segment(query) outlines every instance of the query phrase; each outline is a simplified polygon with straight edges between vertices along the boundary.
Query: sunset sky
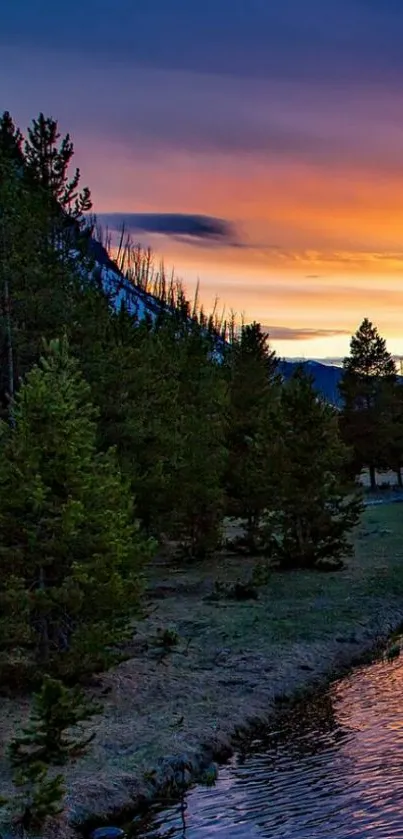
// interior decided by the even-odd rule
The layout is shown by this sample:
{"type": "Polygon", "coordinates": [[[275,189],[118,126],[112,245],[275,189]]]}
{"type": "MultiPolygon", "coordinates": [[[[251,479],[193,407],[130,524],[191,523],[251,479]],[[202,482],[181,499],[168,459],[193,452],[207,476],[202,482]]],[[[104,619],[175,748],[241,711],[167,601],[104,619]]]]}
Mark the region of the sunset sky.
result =
{"type": "Polygon", "coordinates": [[[159,0],[70,0],[68,7],[49,0],[13,0],[2,7],[0,37],[3,72],[0,77],[0,110],[9,109],[22,130],[40,110],[58,119],[61,131],[72,133],[83,182],[91,187],[95,212],[111,229],[125,219],[136,241],[149,245],[182,277],[190,294],[200,277],[201,298],[208,308],[218,296],[220,305],[265,325],[279,354],[287,356],[326,357],[346,354],[351,334],[366,315],[375,322],[392,352],[403,354],[403,0],[159,0]]]}

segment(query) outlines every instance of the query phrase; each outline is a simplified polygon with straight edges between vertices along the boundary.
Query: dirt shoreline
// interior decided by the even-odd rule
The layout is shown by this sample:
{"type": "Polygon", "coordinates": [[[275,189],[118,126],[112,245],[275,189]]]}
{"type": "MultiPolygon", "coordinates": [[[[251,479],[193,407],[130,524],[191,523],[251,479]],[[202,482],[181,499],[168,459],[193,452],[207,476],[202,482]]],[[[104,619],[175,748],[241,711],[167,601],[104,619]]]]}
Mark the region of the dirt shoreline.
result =
{"type": "MultiPolygon", "coordinates": [[[[50,824],[45,837],[56,839],[78,836],[73,828],[114,822],[159,798],[168,798],[183,782],[189,786],[212,761],[222,762],[232,754],[242,736],[255,727],[270,723],[283,700],[293,699],[298,692],[317,688],[374,652],[403,622],[403,525],[400,504],[368,509],[355,539],[356,554],[346,570],[336,573],[297,572],[273,575],[255,602],[205,601],[215,579],[233,580],[251,572],[247,561],[223,556],[201,566],[190,568],[160,564],[150,578],[150,605],[156,610],[137,628],[130,659],[102,677],[97,693],[104,704],[104,714],[92,723],[97,736],[89,754],[65,772],[68,790],[64,824],[50,824]],[[174,627],[182,641],[163,658],[154,643],[158,628],[174,627]]],[[[27,717],[29,706],[1,699],[0,742],[8,739],[18,721],[27,717]]],[[[1,791],[6,792],[9,777],[5,757],[0,758],[1,791]]]]}

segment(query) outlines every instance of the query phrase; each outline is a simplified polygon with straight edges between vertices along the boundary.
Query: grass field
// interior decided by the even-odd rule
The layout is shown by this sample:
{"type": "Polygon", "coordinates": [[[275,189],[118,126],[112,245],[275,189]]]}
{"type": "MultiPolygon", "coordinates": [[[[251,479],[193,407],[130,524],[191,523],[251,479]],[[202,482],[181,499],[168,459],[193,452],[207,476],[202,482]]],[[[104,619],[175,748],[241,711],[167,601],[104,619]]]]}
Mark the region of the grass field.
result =
{"type": "MultiPolygon", "coordinates": [[[[129,659],[104,676],[97,691],[104,705],[104,713],[93,724],[97,735],[88,755],[67,771],[70,810],[78,821],[92,814],[103,816],[135,803],[144,789],[143,776],[169,755],[195,755],[208,745],[216,756],[228,749],[235,730],[249,722],[268,719],[278,699],[320,679],[354,659],[387,635],[403,620],[403,505],[393,504],[367,509],[354,536],[355,554],[342,572],[329,573],[307,572],[273,573],[256,601],[205,601],[216,580],[231,581],[249,576],[254,561],[221,555],[203,564],[188,566],[159,561],[148,574],[149,617],[137,626],[129,659]],[[164,656],[155,644],[157,629],[173,628],[179,635],[179,644],[164,656]]],[[[0,699],[0,740],[4,746],[18,723],[28,715],[29,703],[0,699]]],[[[9,772],[3,749],[0,764],[1,792],[9,785],[9,772]]],[[[159,778],[162,784],[164,772],[162,767],[159,778]]]]}

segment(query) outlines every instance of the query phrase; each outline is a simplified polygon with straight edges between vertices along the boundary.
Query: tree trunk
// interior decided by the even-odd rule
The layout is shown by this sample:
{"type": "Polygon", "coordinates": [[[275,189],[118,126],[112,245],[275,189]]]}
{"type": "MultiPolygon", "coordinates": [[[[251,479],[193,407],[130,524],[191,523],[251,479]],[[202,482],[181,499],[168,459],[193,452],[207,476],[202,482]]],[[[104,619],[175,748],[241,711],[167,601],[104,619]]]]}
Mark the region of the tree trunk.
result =
{"type": "Polygon", "coordinates": [[[403,488],[403,483],[402,470],[400,465],[396,470],[397,480],[398,486],[399,488],[403,488]]]}
{"type": "MultiPolygon", "coordinates": [[[[40,620],[39,627],[38,655],[38,659],[41,664],[47,663],[49,656],[49,628],[47,616],[42,615],[40,620]]],[[[44,592],[46,589],[45,575],[43,566],[41,566],[39,570],[39,589],[44,592]]]]}
{"type": "Polygon", "coordinates": [[[246,541],[249,552],[252,556],[257,550],[257,536],[259,520],[259,515],[254,512],[249,511],[247,519],[246,532],[246,541]]]}
{"type": "Polygon", "coordinates": [[[8,375],[8,382],[9,398],[12,399],[14,395],[14,373],[13,350],[12,335],[11,328],[10,307],[9,290],[8,281],[7,278],[4,282],[4,294],[6,323],[7,345],[8,375]]]}
{"type": "Polygon", "coordinates": [[[370,487],[372,491],[376,491],[376,481],[375,466],[371,464],[369,467],[370,481],[370,487]]]}

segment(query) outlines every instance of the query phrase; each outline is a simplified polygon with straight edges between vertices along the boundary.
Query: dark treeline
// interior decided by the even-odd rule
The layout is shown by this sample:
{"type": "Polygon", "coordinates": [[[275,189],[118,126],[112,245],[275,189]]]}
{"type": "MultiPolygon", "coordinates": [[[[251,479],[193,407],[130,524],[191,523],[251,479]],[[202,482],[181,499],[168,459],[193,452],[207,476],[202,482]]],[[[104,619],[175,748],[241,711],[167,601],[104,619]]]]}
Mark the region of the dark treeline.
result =
{"type": "MultiPolygon", "coordinates": [[[[403,446],[402,399],[394,365],[375,329],[366,320],[353,340],[341,387],[345,408],[340,412],[320,398],[302,367],[288,382],[282,382],[276,357],[259,325],[227,325],[188,301],[181,285],[159,274],[152,288],[158,301],[153,314],[140,319],[119,302],[119,284],[106,292],[98,263],[89,189],[80,189],[80,172],[69,173],[74,150],[69,136],[60,138],[56,121],[39,115],[23,137],[6,111],[0,120],[0,447],[0,679],[3,688],[43,687],[37,697],[41,762],[31,767],[28,748],[24,781],[31,791],[31,810],[49,812],[60,797],[60,783],[47,779],[46,768],[56,737],[60,756],[63,728],[89,714],[72,685],[118,660],[135,616],[141,614],[142,572],[159,549],[179,551],[186,561],[198,561],[224,546],[224,519],[234,517],[244,525],[244,536],[230,546],[248,557],[261,555],[280,568],[335,569],[351,550],[349,536],[359,518],[362,502],[352,480],[363,467],[392,467],[400,475],[403,446]]],[[[133,248],[120,258],[127,280],[149,291],[150,255],[133,248]]],[[[19,740],[14,746],[13,761],[21,751],[19,740]]],[[[28,744],[37,742],[30,729],[28,744]]]]}
{"type": "MultiPolygon", "coordinates": [[[[0,285],[2,296],[0,393],[2,409],[0,479],[0,666],[6,680],[33,678],[37,668],[69,679],[105,666],[113,646],[124,637],[140,595],[141,569],[160,545],[173,545],[191,560],[201,559],[222,545],[224,517],[235,517],[245,524],[244,553],[263,554],[283,567],[314,567],[349,553],[349,533],[359,516],[360,502],[347,483],[352,466],[373,465],[359,445],[360,434],[380,466],[386,461],[386,449],[372,443],[379,431],[378,393],[365,386],[365,423],[377,416],[373,437],[362,426],[363,411],[356,409],[363,375],[373,384],[373,370],[356,371],[353,354],[343,380],[346,407],[342,417],[320,398],[302,369],[286,384],[280,379],[276,357],[258,324],[227,327],[188,302],[182,288],[173,282],[158,285],[159,314],[140,320],[103,288],[90,244],[94,230],[89,189],[80,189],[80,172],[69,173],[74,148],[68,135],[61,140],[56,122],[41,115],[30,126],[25,141],[7,112],[0,122],[0,285]]],[[[399,425],[396,408],[385,417],[394,371],[388,370],[381,420],[399,425]]],[[[138,251],[133,279],[149,277],[149,256],[138,251]]],[[[394,435],[393,465],[399,466],[399,445],[394,435]]]]}
{"type": "MultiPolygon", "coordinates": [[[[281,567],[320,567],[349,553],[349,533],[359,517],[360,501],[351,484],[363,467],[394,468],[401,482],[403,400],[394,364],[375,328],[366,319],[353,339],[341,382],[342,412],[322,401],[302,368],[286,383],[279,376],[277,359],[259,325],[228,326],[188,302],[181,285],[160,275],[153,288],[158,301],[154,315],[140,319],[117,301],[120,289],[104,290],[94,254],[94,226],[89,189],[80,189],[80,171],[70,171],[74,149],[70,137],[60,138],[56,121],[41,116],[30,125],[25,141],[7,112],[0,121],[0,284],[2,298],[0,396],[2,408],[0,478],[0,666],[4,680],[35,680],[36,669],[72,679],[107,665],[113,646],[123,639],[140,598],[142,567],[160,546],[173,546],[193,562],[223,546],[223,521],[230,516],[244,523],[245,536],[234,547],[252,555],[263,554],[281,567]]],[[[144,290],[150,282],[150,255],[133,248],[125,276],[144,290]]]]}
{"type": "Polygon", "coordinates": [[[350,354],[344,361],[340,390],[343,402],[340,420],[341,435],[352,452],[351,469],[353,474],[359,474],[363,468],[369,468],[371,488],[376,489],[376,470],[393,470],[396,474],[399,487],[403,486],[402,476],[403,454],[403,386],[398,377],[395,362],[386,347],[386,343],[369,319],[365,319],[351,340],[350,354]]]}

